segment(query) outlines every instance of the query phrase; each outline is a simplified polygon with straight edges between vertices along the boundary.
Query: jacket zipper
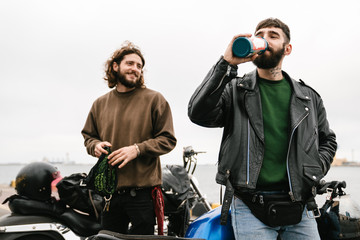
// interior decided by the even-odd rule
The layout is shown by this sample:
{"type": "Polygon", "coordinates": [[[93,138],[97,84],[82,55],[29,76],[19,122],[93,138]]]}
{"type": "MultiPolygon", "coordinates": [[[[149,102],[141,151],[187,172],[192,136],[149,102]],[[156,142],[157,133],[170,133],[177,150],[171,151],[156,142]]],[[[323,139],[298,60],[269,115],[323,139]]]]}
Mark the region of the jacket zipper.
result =
{"type": "Polygon", "coordinates": [[[295,131],[301,123],[309,114],[308,111],[307,113],[299,122],[294,128],[292,131],[289,142],[288,150],[287,155],[286,161],[287,167],[287,171],[289,184],[290,192],[289,190],[289,195],[292,201],[295,202],[295,198],[293,192],[293,190],[291,182],[291,178],[289,168],[289,156],[290,148],[293,136],[295,131]]]}
{"type": "Polygon", "coordinates": [[[247,181],[246,179],[247,186],[249,183],[249,179],[250,171],[249,167],[250,163],[249,154],[250,136],[250,127],[249,118],[248,120],[248,124],[247,129],[248,127],[247,140],[247,181]]]}
{"type": "Polygon", "coordinates": [[[227,70],[223,77],[221,79],[219,84],[214,91],[212,91],[210,95],[211,95],[215,92],[221,87],[222,83],[226,76],[230,76],[231,68],[231,67],[229,64],[227,67],[227,70]]]}

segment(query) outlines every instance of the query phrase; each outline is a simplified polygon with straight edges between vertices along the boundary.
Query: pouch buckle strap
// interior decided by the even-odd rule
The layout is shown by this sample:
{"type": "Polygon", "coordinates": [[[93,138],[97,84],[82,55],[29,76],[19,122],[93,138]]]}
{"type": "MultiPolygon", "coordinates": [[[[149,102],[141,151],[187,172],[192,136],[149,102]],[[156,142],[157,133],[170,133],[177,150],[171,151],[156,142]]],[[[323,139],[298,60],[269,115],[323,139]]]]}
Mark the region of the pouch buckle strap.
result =
{"type": "Polygon", "coordinates": [[[321,216],[321,213],[319,209],[317,207],[316,209],[310,210],[305,213],[307,213],[307,217],[310,219],[314,219],[317,218],[321,216]],[[309,211],[310,211],[314,214],[311,214],[314,216],[310,216],[309,211]]]}
{"type": "Polygon", "coordinates": [[[312,197],[307,203],[307,209],[308,211],[306,212],[309,219],[313,219],[317,218],[321,216],[321,213],[318,207],[318,205],[317,205],[314,197],[312,197]],[[309,211],[313,213],[311,217],[309,214],[309,211]]]}
{"type": "Polygon", "coordinates": [[[222,225],[226,225],[229,213],[230,206],[232,202],[232,200],[234,193],[234,188],[233,188],[231,183],[230,183],[229,179],[227,179],[225,192],[224,195],[224,199],[221,211],[220,224],[222,225]]]}

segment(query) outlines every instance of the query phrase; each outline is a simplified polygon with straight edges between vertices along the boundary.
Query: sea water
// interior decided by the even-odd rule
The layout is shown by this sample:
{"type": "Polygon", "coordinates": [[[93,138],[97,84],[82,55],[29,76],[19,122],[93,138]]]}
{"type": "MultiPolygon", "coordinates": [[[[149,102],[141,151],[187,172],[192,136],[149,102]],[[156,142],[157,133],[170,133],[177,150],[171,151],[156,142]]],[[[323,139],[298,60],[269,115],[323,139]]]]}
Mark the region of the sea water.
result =
{"type": "MultiPolygon", "coordinates": [[[[337,166],[331,168],[324,180],[329,181],[346,181],[347,185],[345,191],[351,198],[351,199],[360,204],[360,167],[354,166],[337,166]]],[[[215,164],[209,164],[207,165],[197,165],[194,175],[199,189],[203,195],[205,195],[207,200],[211,203],[219,203],[220,201],[221,186],[215,182],[215,178],[217,167],[215,164]]],[[[0,164],[0,184],[10,185],[11,181],[15,180],[17,174],[24,165],[22,164],[0,164]]],[[[73,173],[88,173],[93,165],[91,164],[54,164],[60,172],[62,177],[71,175],[73,173]]],[[[223,186],[222,193],[224,193],[225,189],[223,186]]]]}

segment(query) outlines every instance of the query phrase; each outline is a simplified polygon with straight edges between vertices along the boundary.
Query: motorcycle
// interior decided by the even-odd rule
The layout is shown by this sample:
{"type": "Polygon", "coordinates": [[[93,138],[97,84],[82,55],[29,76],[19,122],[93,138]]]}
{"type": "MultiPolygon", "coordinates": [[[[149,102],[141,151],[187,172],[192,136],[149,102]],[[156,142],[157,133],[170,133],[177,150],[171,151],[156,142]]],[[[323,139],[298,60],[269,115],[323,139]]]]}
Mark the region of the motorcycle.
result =
{"type": "MultiPolygon", "coordinates": [[[[0,239],[5,240],[39,240],[102,239],[128,239],[129,235],[110,233],[107,231],[101,231],[101,225],[98,216],[81,210],[72,208],[65,202],[54,197],[45,200],[37,195],[41,194],[42,189],[37,192],[33,193],[34,186],[30,183],[24,184],[31,188],[33,194],[15,194],[6,199],[3,204],[7,203],[11,212],[0,217],[0,239]]],[[[195,155],[203,152],[195,152],[192,147],[185,147],[183,153],[184,166],[176,165],[168,165],[162,168],[163,176],[163,182],[162,189],[165,205],[165,232],[167,236],[147,236],[143,239],[188,239],[183,237],[191,219],[190,211],[196,207],[198,215],[204,213],[212,209],[206,198],[201,192],[197,185],[197,181],[193,175],[197,164],[195,155]]],[[[35,175],[45,175],[38,170],[44,165],[36,163],[30,167],[30,172],[37,171],[35,175]]],[[[54,170],[48,171],[53,167],[45,165],[48,175],[60,174],[54,170]]],[[[91,201],[98,200],[90,196],[91,201]]],[[[49,181],[53,179],[51,177],[46,179],[49,181]]]]}
{"type": "Polygon", "coordinates": [[[322,240],[326,239],[329,240],[341,239],[356,240],[360,239],[360,207],[344,192],[344,188],[346,188],[346,181],[334,181],[328,182],[322,181],[319,186],[317,192],[319,194],[326,194],[326,199],[324,204],[320,209],[321,217],[317,218],[317,223],[320,236],[322,240]]]}
{"type": "MultiPolygon", "coordinates": [[[[231,223],[231,219],[229,215],[227,225],[220,225],[221,206],[213,209],[199,188],[194,174],[197,164],[196,155],[204,152],[197,152],[190,146],[183,149],[183,166],[177,165],[168,165],[163,168],[163,183],[162,188],[165,204],[165,236],[141,236],[121,234],[103,230],[98,220],[93,214],[85,214],[67,206],[61,200],[39,201],[13,195],[8,200],[11,213],[5,215],[0,218],[0,239],[7,240],[67,240],[71,239],[92,240],[152,239],[169,239],[186,240],[190,239],[207,240],[235,240],[231,223]],[[191,216],[191,212],[197,215],[191,216]]],[[[360,239],[360,210],[350,200],[344,191],[347,183],[336,181],[328,182],[322,181],[316,190],[319,195],[327,194],[326,201],[320,209],[321,217],[317,218],[318,229],[322,240],[341,239],[360,239]]]]}
{"type": "MultiPolygon", "coordinates": [[[[316,219],[319,233],[321,240],[336,240],[340,239],[353,240],[360,240],[360,206],[353,202],[345,192],[346,185],[346,181],[335,181],[327,182],[323,179],[317,188],[317,194],[320,195],[326,194],[326,199],[324,205],[319,209],[320,214],[316,219]]],[[[220,220],[221,208],[219,207],[204,214],[190,224],[184,237],[195,238],[203,238],[209,240],[215,240],[219,239],[226,240],[235,240],[231,223],[230,215],[226,225],[220,225],[220,220]]],[[[281,240],[281,236],[278,236],[277,240],[281,240]]],[[[231,209],[228,213],[231,214],[231,209]]]]}

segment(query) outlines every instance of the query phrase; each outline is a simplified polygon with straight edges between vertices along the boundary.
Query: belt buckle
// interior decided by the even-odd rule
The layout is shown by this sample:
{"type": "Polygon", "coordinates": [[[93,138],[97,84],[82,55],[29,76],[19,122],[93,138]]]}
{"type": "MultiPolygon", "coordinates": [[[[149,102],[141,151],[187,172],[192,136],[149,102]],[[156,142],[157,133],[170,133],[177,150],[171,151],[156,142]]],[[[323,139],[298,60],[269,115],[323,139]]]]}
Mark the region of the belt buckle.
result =
{"type": "Polygon", "coordinates": [[[136,188],[131,188],[130,191],[130,196],[135,197],[136,195],[136,188]]]}

